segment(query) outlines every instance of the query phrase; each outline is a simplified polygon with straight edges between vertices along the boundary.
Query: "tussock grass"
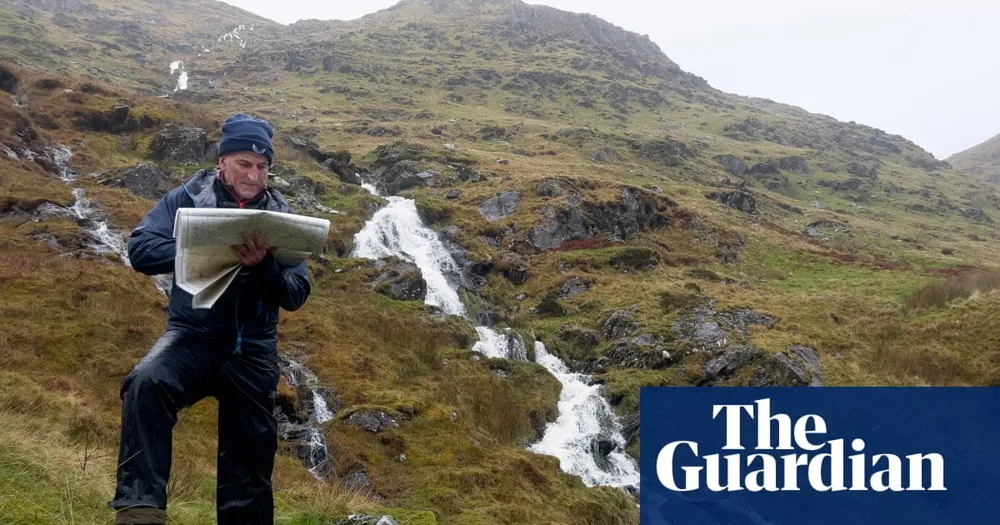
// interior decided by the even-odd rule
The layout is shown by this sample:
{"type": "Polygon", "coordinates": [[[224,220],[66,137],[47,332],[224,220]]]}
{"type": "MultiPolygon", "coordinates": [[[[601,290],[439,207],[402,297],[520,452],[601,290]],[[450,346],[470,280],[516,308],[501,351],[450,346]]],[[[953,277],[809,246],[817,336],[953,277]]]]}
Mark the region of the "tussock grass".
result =
{"type": "Polygon", "coordinates": [[[957,299],[966,299],[978,294],[985,294],[1000,287],[1000,273],[991,271],[974,271],[953,276],[945,280],[932,282],[922,287],[905,299],[904,307],[907,312],[918,309],[931,309],[944,306],[957,299]]]}

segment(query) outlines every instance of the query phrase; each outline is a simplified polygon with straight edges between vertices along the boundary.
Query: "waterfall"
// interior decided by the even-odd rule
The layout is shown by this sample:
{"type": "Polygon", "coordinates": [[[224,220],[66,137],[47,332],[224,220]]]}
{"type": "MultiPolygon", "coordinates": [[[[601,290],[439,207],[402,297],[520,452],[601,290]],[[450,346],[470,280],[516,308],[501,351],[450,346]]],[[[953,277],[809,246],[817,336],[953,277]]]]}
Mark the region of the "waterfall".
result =
{"type": "MultiPolygon", "coordinates": [[[[108,224],[107,217],[86,197],[84,188],[75,187],[71,190],[75,201],[68,209],[76,218],[79,225],[84,228],[87,234],[93,241],[88,248],[96,254],[101,256],[113,253],[119,256],[126,266],[130,266],[127,244],[127,234],[113,229],[108,224]]],[[[75,182],[79,174],[69,166],[69,160],[73,154],[69,147],[60,145],[51,150],[52,159],[59,170],[59,176],[62,181],[68,184],[75,182]]],[[[154,277],[154,282],[158,289],[167,296],[172,285],[172,279],[170,275],[162,275],[154,277]]]]}
{"type": "MultiPolygon", "coordinates": [[[[395,256],[415,264],[419,267],[427,284],[426,304],[440,307],[445,313],[464,316],[466,311],[456,289],[449,284],[446,274],[459,275],[459,267],[434,232],[423,226],[413,200],[396,197],[388,197],[389,204],[378,211],[355,237],[354,257],[372,259],[395,256]]],[[[374,189],[368,185],[369,192],[374,189]]]]}
{"type": "Polygon", "coordinates": [[[321,428],[322,424],[330,421],[335,417],[324,397],[325,388],[320,385],[318,379],[313,372],[300,363],[285,355],[279,355],[280,368],[291,386],[301,393],[304,388],[311,394],[306,398],[299,397],[300,410],[305,413],[305,420],[293,420],[294,414],[285,414],[279,409],[274,410],[278,423],[279,435],[284,439],[298,444],[297,455],[306,467],[318,480],[323,481],[330,471],[331,466],[328,446],[321,428]]]}
{"type": "MultiPolygon", "coordinates": [[[[563,387],[558,405],[559,415],[556,421],[548,425],[541,441],[528,449],[533,452],[558,457],[563,471],[579,476],[589,486],[612,486],[638,492],[639,484],[638,465],[625,451],[625,440],[611,407],[600,394],[600,387],[590,385],[586,376],[572,373],[558,358],[548,353],[541,342],[535,342],[536,360],[559,380],[563,387]]],[[[433,231],[423,225],[413,200],[390,196],[386,207],[380,209],[355,237],[354,257],[374,259],[394,255],[418,266],[427,282],[428,293],[425,303],[439,307],[449,313],[466,316],[466,311],[455,288],[445,276],[458,274],[457,264],[433,231]]],[[[489,357],[527,361],[527,351],[510,329],[500,332],[485,326],[476,326],[480,339],[472,349],[489,357]]],[[[378,195],[374,186],[366,183],[362,186],[373,194],[378,195]]]]}
{"type": "Polygon", "coordinates": [[[559,416],[556,421],[548,425],[541,440],[528,449],[534,452],[558,457],[563,470],[581,477],[587,486],[614,486],[638,490],[640,479],[638,468],[633,459],[625,453],[626,442],[612,409],[607,401],[600,393],[600,386],[589,384],[588,378],[584,375],[571,372],[565,364],[547,351],[543,343],[537,340],[535,346],[536,360],[559,380],[562,386],[558,407],[559,416]]]}

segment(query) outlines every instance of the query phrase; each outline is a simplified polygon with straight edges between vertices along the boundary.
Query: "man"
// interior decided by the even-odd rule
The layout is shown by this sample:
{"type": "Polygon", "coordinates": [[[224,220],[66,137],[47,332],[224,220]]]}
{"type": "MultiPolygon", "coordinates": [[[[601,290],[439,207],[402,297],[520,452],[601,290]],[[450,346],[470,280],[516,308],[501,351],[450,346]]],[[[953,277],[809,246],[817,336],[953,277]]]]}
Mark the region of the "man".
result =
{"type": "MultiPolygon", "coordinates": [[[[192,309],[192,296],[174,284],[170,293],[167,330],[125,379],[121,391],[123,406],[117,492],[109,507],[116,509],[116,524],[161,524],[166,522],[167,485],[171,464],[172,431],[179,410],[211,395],[219,399],[217,513],[219,525],[273,524],[272,472],[277,445],[277,429],[273,411],[279,374],[276,351],[279,307],[291,312],[303,306],[311,291],[307,265],[285,266],[274,258],[275,249],[268,247],[258,232],[245,232],[244,244],[233,247],[243,267],[237,278],[211,309],[192,309]]],[[[143,219],[129,238],[129,257],[133,267],[144,274],[155,275],[173,272],[176,247],[172,235],[176,209],[183,207],[219,207],[261,209],[292,212],[281,193],[267,186],[267,173],[273,159],[272,128],[267,122],[238,113],[224,122],[217,169],[198,171],[182,185],[166,194],[143,219]]]]}

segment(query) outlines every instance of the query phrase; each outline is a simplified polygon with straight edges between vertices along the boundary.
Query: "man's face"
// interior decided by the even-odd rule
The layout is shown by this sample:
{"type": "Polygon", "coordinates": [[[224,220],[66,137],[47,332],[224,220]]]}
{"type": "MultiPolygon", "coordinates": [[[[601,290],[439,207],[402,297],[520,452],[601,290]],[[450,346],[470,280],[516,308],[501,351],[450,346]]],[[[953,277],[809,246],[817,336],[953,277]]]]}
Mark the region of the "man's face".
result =
{"type": "Polygon", "coordinates": [[[235,152],[219,158],[219,168],[223,176],[224,181],[231,186],[239,199],[245,201],[252,199],[260,194],[267,185],[268,162],[266,157],[252,152],[235,152]]]}

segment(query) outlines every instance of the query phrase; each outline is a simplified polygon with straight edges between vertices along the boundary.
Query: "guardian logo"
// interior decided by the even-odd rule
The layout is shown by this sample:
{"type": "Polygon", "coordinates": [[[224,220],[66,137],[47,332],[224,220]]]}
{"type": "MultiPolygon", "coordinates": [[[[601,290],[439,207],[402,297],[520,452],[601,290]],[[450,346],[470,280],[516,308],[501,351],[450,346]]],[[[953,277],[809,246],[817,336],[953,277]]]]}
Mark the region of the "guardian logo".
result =
{"type": "Polygon", "coordinates": [[[827,432],[827,424],[821,416],[814,414],[805,415],[793,421],[789,414],[771,414],[771,399],[762,399],[751,405],[715,405],[712,409],[712,419],[723,418],[725,423],[725,444],[722,451],[738,451],[724,455],[716,453],[699,456],[699,443],[692,441],[674,441],[663,447],[656,459],[656,475],[667,489],[675,491],[697,491],[703,484],[711,491],[799,491],[801,481],[818,491],[904,491],[945,490],[945,462],[941,453],[911,454],[903,458],[893,454],[864,454],[866,443],[861,437],[853,439],[849,447],[857,453],[845,458],[845,438],[822,441],[827,432]],[[756,426],[756,439],[750,454],[741,441],[741,427],[744,423],[756,426]],[[674,474],[677,465],[684,471],[683,483],[679,487],[674,474]],[[925,488],[925,469],[929,472],[930,486],[925,488]]]}
{"type": "Polygon", "coordinates": [[[640,509],[642,525],[929,525],[1000,524],[1000,388],[642,388],[640,400],[640,509]]]}

